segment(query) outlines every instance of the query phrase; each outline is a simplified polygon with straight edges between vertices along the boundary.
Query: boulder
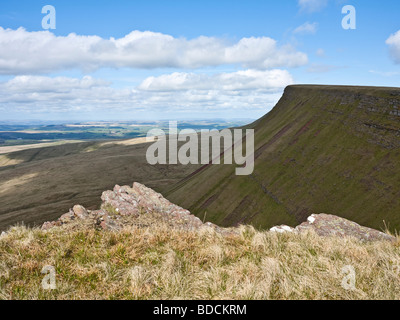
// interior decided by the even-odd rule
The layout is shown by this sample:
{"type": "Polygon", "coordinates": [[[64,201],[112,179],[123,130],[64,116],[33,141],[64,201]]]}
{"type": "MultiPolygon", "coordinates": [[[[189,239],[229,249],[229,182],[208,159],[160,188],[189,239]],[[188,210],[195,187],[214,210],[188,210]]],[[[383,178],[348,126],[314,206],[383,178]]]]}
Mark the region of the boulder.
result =
{"type": "Polygon", "coordinates": [[[270,229],[270,232],[284,233],[287,232],[294,232],[295,230],[295,229],[286,225],[280,225],[282,226],[277,226],[270,229]]]}
{"type": "Polygon", "coordinates": [[[389,241],[395,241],[396,238],[385,233],[366,227],[361,226],[358,224],[347,219],[332,215],[326,214],[313,214],[308,217],[307,221],[294,228],[287,226],[279,226],[271,228],[269,232],[276,232],[280,233],[291,232],[299,233],[306,232],[309,230],[315,231],[318,235],[323,237],[332,236],[342,237],[349,236],[354,237],[362,241],[380,241],[384,240],[389,241]]]}
{"type": "Polygon", "coordinates": [[[326,214],[313,214],[308,219],[308,220],[295,228],[297,232],[302,232],[313,229],[319,236],[336,236],[340,237],[351,236],[363,241],[379,241],[384,240],[391,241],[395,241],[396,238],[380,231],[365,227],[346,219],[337,216],[326,214]]]}
{"type": "Polygon", "coordinates": [[[71,209],[69,212],[62,215],[59,219],[62,223],[66,223],[71,221],[75,219],[75,214],[71,209]]]}
{"type": "Polygon", "coordinates": [[[89,217],[88,212],[83,206],[79,205],[75,205],[72,210],[76,217],[78,217],[80,219],[85,219],[89,217]]]}
{"type": "Polygon", "coordinates": [[[54,227],[59,226],[62,224],[58,221],[53,221],[51,222],[46,222],[42,225],[41,229],[44,230],[48,230],[54,227]]]}

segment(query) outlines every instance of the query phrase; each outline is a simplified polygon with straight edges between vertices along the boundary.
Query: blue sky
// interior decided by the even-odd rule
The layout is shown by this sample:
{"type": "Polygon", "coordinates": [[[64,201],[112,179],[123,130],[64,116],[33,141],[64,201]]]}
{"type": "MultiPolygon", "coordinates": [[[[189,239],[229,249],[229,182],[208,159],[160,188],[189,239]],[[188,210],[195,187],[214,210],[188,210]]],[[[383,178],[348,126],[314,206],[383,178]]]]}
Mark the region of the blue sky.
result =
{"type": "Polygon", "coordinates": [[[77,2],[53,0],[45,1],[12,1],[2,0],[0,6],[0,120],[20,119],[57,120],[111,120],[160,119],[257,118],[268,112],[278,100],[286,85],[299,83],[386,86],[399,86],[400,74],[400,21],[400,2],[395,0],[374,1],[370,0],[346,1],[342,0],[220,1],[106,1],[102,0],[77,2]],[[44,31],[42,27],[42,8],[46,4],[56,8],[56,29],[44,31]],[[356,30],[342,29],[342,7],[352,4],[356,10],[356,30]]]}

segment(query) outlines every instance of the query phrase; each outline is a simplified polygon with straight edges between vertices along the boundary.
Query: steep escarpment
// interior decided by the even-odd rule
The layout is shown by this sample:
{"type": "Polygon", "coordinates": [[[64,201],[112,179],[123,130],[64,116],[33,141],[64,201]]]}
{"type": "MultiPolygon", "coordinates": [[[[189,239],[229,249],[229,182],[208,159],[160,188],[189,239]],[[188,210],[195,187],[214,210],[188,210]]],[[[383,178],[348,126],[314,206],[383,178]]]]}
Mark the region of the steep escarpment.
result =
{"type": "Polygon", "coordinates": [[[377,229],[382,229],[385,222],[391,230],[400,229],[400,88],[325,86],[288,86],[280,101],[271,112],[248,127],[255,129],[255,170],[250,176],[235,176],[234,165],[206,166],[195,174],[174,186],[167,194],[167,198],[197,215],[223,226],[230,226],[242,223],[267,228],[281,224],[293,226],[305,221],[312,212],[325,212],[334,214],[377,229]]]}

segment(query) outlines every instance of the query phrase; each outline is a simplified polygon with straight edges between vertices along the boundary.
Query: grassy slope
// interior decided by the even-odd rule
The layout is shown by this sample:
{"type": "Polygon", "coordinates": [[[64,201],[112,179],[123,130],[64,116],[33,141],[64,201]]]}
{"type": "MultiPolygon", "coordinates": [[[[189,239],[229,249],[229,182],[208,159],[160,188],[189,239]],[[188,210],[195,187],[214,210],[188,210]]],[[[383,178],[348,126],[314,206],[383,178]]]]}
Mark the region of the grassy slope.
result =
{"type": "Polygon", "coordinates": [[[158,166],[150,166],[147,162],[145,156],[148,144],[128,145],[121,145],[110,143],[104,144],[100,142],[87,142],[26,150],[0,156],[0,230],[5,230],[8,226],[23,222],[27,224],[40,224],[45,221],[54,220],[74,205],[79,203],[89,208],[97,208],[101,203],[100,197],[103,191],[111,188],[116,184],[124,185],[130,184],[134,181],[141,182],[158,191],[163,191],[167,187],[194,171],[199,166],[182,166],[178,165],[158,166]]]}
{"type": "Polygon", "coordinates": [[[209,166],[192,177],[181,182],[167,193],[169,200],[191,210],[194,214],[225,226],[241,223],[250,223],[257,227],[270,227],[277,224],[297,225],[312,213],[324,212],[341,216],[370,227],[382,229],[384,219],[391,230],[400,228],[400,117],[389,113],[400,109],[400,89],[389,88],[316,86],[290,86],[276,107],[268,114],[251,125],[256,131],[255,140],[256,156],[254,175],[242,177],[234,175],[234,166],[209,166]]]}
{"type": "Polygon", "coordinates": [[[0,238],[0,299],[400,299],[400,253],[398,243],[383,242],[363,243],[351,238],[321,238],[312,233],[299,235],[258,232],[251,227],[240,227],[239,234],[225,237],[206,229],[196,232],[173,229],[162,224],[143,229],[127,228],[117,233],[96,231],[91,228],[66,229],[57,227],[48,232],[16,226],[7,235],[0,238]],[[40,273],[45,266],[55,267],[56,290],[44,290],[41,285],[44,275],[40,273]],[[341,285],[350,271],[342,271],[344,266],[353,266],[355,273],[355,290],[347,290],[341,285]]]}

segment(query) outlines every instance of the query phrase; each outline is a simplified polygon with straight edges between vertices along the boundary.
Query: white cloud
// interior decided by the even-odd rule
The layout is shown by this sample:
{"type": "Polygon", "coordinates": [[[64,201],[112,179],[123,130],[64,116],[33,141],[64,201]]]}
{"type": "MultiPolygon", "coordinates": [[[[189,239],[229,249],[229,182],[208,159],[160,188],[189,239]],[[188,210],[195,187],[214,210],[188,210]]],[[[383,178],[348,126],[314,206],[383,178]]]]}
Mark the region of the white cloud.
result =
{"type": "Polygon", "coordinates": [[[104,39],[98,36],[84,36],[73,34],[66,36],[57,36],[48,31],[29,32],[22,28],[16,30],[0,28],[0,74],[40,74],[69,69],[80,69],[84,71],[92,71],[103,67],[118,68],[197,68],[233,64],[248,68],[262,69],[284,67],[296,67],[308,63],[307,54],[297,51],[291,46],[279,46],[275,40],[267,37],[259,37],[243,38],[234,43],[219,38],[202,36],[194,39],[177,38],[161,33],[134,31],[122,38],[104,39]]]}
{"type": "Polygon", "coordinates": [[[38,93],[45,92],[67,92],[72,90],[81,89],[90,89],[96,87],[100,87],[110,85],[108,81],[101,80],[99,79],[95,79],[90,76],[86,76],[81,79],[72,78],[64,77],[55,77],[53,78],[41,76],[17,76],[6,83],[5,85],[8,90],[21,93],[34,92],[38,93]]]}
{"type": "Polygon", "coordinates": [[[209,75],[190,73],[176,73],[154,77],[150,77],[144,80],[138,88],[146,91],[172,91],[195,90],[217,90],[230,91],[253,90],[257,90],[276,91],[277,88],[282,88],[293,82],[293,78],[288,71],[275,69],[275,70],[260,71],[256,70],[245,70],[232,73],[223,73],[210,76],[209,75]]]}
{"type": "Polygon", "coordinates": [[[295,29],[294,32],[296,34],[314,34],[317,32],[318,24],[317,22],[311,23],[307,22],[303,24],[295,29]]]}
{"type": "Polygon", "coordinates": [[[144,110],[152,112],[159,110],[166,111],[187,111],[200,112],[204,110],[223,110],[236,109],[249,110],[264,109],[277,101],[284,87],[294,82],[291,76],[286,70],[273,70],[267,71],[245,70],[236,72],[211,75],[202,75],[191,73],[177,73],[147,78],[137,88],[114,88],[106,81],[85,77],[81,79],[60,77],[26,76],[18,76],[8,81],[0,83],[0,111],[6,112],[11,110],[32,113],[70,112],[79,111],[91,112],[96,111],[112,111],[122,113],[127,111],[144,110]]]}
{"type": "Polygon", "coordinates": [[[87,108],[93,111],[98,106],[116,106],[120,103],[122,107],[129,104],[133,96],[132,90],[126,89],[117,89],[111,88],[109,82],[86,76],[81,79],[62,77],[57,77],[53,78],[40,76],[18,76],[8,81],[0,83],[0,110],[9,111],[49,112],[56,111],[66,111],[83,108],[87,108]]]}
{"type": "Polygon", "coordinates": [[[386,43],[389,47],[391,56],[395,63],[400,64],[400,30],[394,34],[389,37],[386,41],[386,43]]]}
{"type": "Polygon", "coordinates": [[[310,13],[319,11],[325,7],[327,5],[328,1],[329,0],[298,0],[298,4],[300,8],[300,10],[306,12],[310,13]]]}

